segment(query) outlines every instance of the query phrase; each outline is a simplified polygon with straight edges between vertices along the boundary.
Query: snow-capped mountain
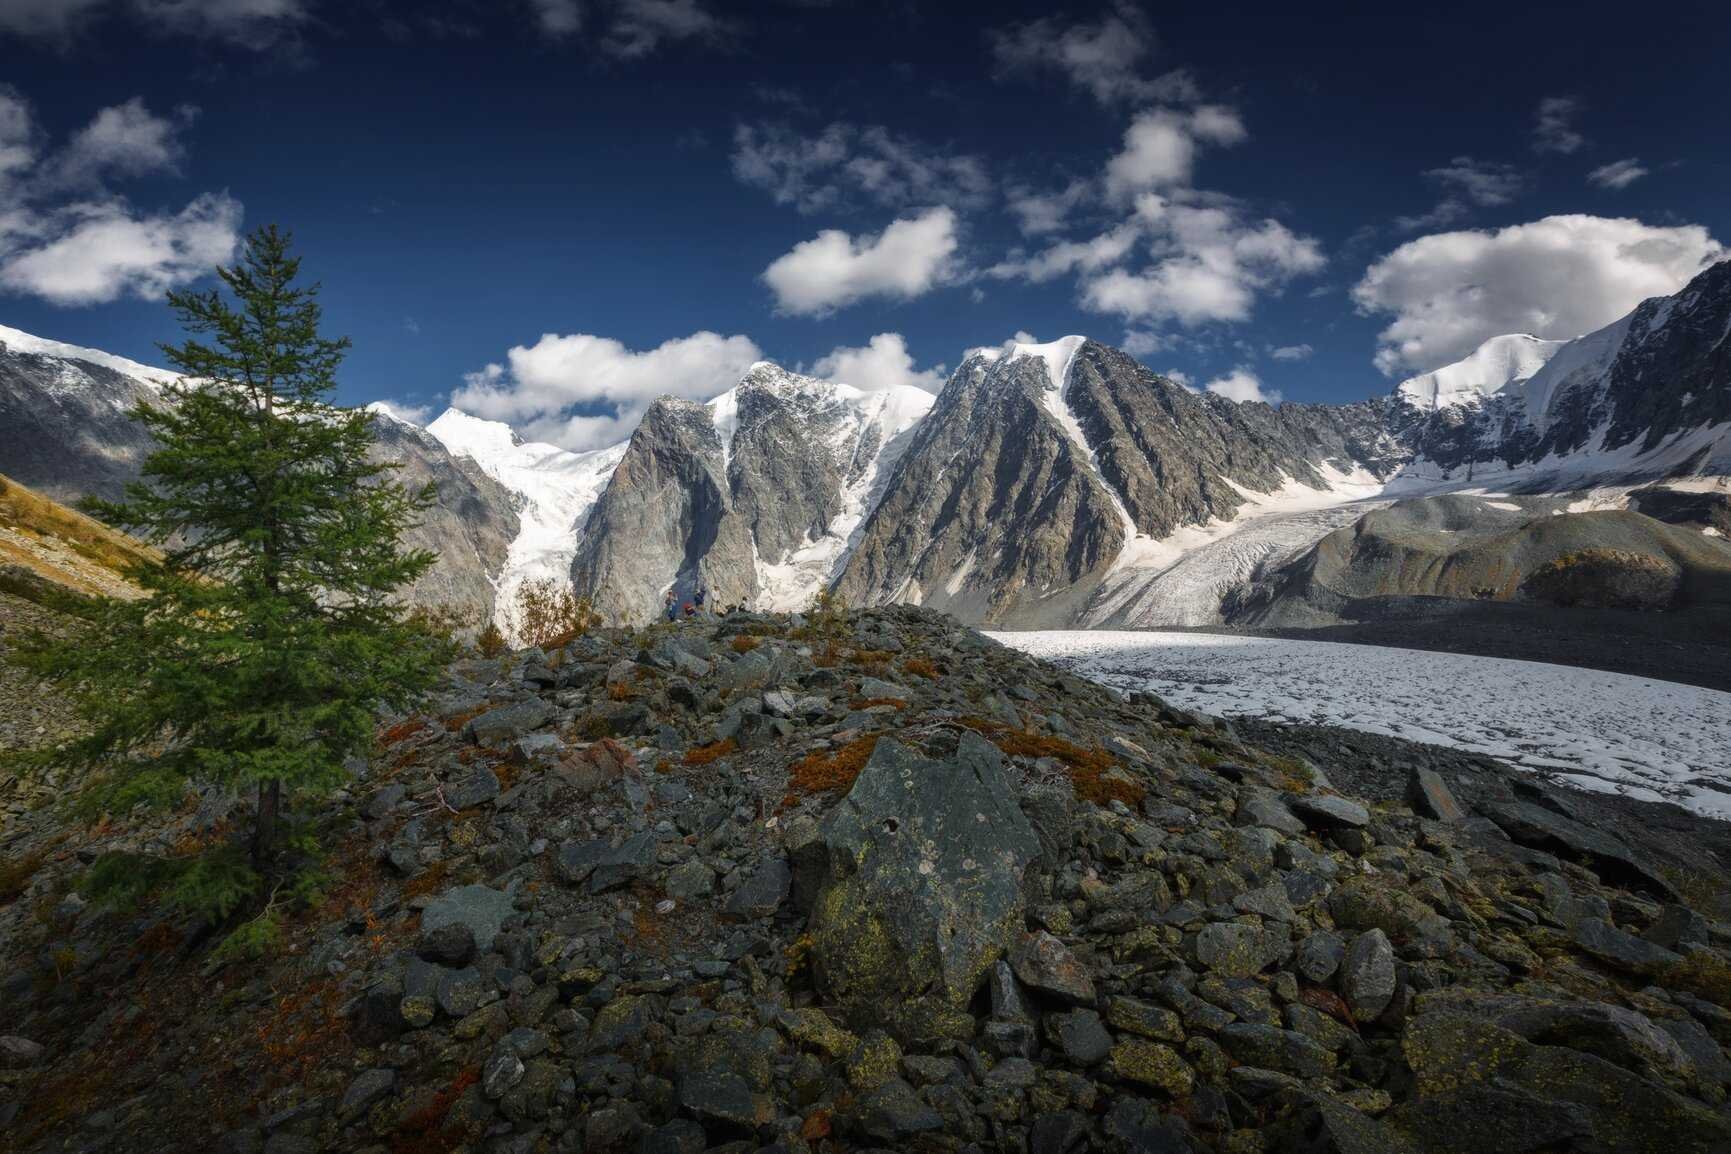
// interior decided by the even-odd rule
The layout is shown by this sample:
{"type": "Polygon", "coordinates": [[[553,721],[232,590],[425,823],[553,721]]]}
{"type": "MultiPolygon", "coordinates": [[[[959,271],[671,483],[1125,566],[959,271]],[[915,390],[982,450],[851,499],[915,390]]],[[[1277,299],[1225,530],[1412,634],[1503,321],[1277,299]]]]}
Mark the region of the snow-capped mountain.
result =
{"type": "MultiPolygon", "coordinates": [[[[56,500],[71,505],[87,495],[118,499],[127,483],[136,479],[153,442],[146,430],[129,415],[138,401],[162,401],[161,385],[177,378],[173,373],[108,354],[0,327],[0,472],[56,500]]],[[[401,464],[400,479],[412,486],[435,485],[436,502],[406,539],[410,547],[432,550],[440,559],[409,594],[416,603],[453,608],[475,617],[492,612],[492,579],[505,563],[507,546],[518,536],[518,521],[508,492],[471,463],[453,458],[436,439],[416,427],[382,414],[375,424],[380,455],[401,464]]]]}
{"type": "MultiPolygon", "coordinates": [[[[1117,350],[1078,336],[971,352],[936,397],[912,388],[870,393],[755,364],[737,386],[706,404],[662,397],[626,443],[583,455],[520,441],[507,426],[450,410],[424,430],[382,418],[384,452],[413,456],[442,499],[424,534],[452,578],[445,583],[509,626],[509,606],[523,580],[566,574],[609,618],[643,620],[658,612],[664,592],[707,584],[716,603],[795,608],[829,585],[854,604],[908,601],[943,608],[969,621],[1017,625],[1202,624],[1218,620],[1226,596],[1397,497],[1458,491],[1533,494],[1595,488],[1601,506],[1657,479],[1731,475],[1731,261],[1705,270],[1675,296],[1648,300],[1619,322],[1570,342],[1514,335],[1492,339],[1462,361],[1404,381],[1388,394],[1348,405],[1239,403],[1184,388],[1117,350]]],[[[125,413],[168,377],[163,371],[0,328],[0,469],[56,498],[115,493],[136,471],[149,442],[125,413]]]]}
{"type": "Polygon", "coordinates": [[[1395,395],[1422,414],[1474,405],[1518,382],[1524,382],[1538,372],[1567,341],[1542,339],[1528,334],[1509,334],[1491,338],[1461,361],[1402,381],[1395,389],[1395,395]]]}
{"type": "Polygon", "coordinates": [[[624,450],[611,482],[593,509],[579,543],[572,571],[575,584],[612,617],[645,620],[657,613],[668,588],[682,598],[703,583],[717,604],[748,604],[768,608],[798,608],[829,583],[906,445],[908,434],[932,403],[932,395],[908,386],[873,393],[801,376],[761,361],[735,387],[706,404],[663,397],[652,405],[624,450]]]}
{"type": "Polygon", "coordinates": [[[504,630],[511,633],[518,592],[525,582],[550,579],[562,584],[567,580],[580,529],[624,452],[624,444],[586,453],[573,453],[549,444],[522,442],[508,425],[471,416],[453,407],[425,427],[455,457],[469,460],[511,493],[519,527],[495,576],[494,620],[504,630]]]}

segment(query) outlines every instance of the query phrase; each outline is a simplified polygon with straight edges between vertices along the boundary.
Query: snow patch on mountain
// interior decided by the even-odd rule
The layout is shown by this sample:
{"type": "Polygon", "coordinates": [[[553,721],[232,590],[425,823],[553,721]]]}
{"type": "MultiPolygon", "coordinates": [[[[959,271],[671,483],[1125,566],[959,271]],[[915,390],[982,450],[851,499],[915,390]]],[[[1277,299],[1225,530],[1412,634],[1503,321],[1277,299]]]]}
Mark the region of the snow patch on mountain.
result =
{"type": "Polygon", "coordinates": [[[1570,341],[1544,340],[1528,334],[1509,334],[1491,338],[1462,360],[1405,380],[1396,387],[1396,394],[1421,411],[1430,412],[1476,403],[1514,383],[1531,378],[1570,341]]]}
{"type": "Polygon", "coordinates": [[[527,582],[550,578],[562,587],[567,583],[583,522],[608,482],[625,449],[625,443],[585,453],[573,453],[553,445],[521,441],[507,424],[475,417],[451,407],[426,427],[453,455],[469,458],[516,497],[521,531],[510,547],[504,567],[496,579],[495,623],[514,639],[512,616],[519,590],[527,582]]]}
{"type": "Polygon", "coordinates": [[[104,367],[154,386],[169,384],[179,380],[181,375],[164,369],[147,365],[103,351],[39,337],[8,326],[0,325],[0,344],[10,351],[86,362],[104,367]]]}
{"type": "Polygon", "coordinates": [[[1140,537],[1131,543],[1083,612],[1080,625],[1205,625],[1221,623],[1221,598],[1265,566],[1282,564],[1330,532],[1383,505],[1383,483],[1359,465],[1349,472],[1325,462],[1317,468],[1328,487],[1314,488],[1289,477],[1277,490],[1261,494],[1224,478],[1245,500],[1232,518],[1215,518],[1203,525],[1184,526],[1162,539],[1140,537]]]}
{"type": "Polygon", "coordinates": [[[839,509],[820,535],[806,539],[783,557],[764,557],[752,543],[757,582],[756,608],[775,612],[803,609],[818,590],[829,585],[845,561],[867,516],[879,501],[890,474],[911,439],[912,430],[931,408],[936,397],[920,388],[904,385],[870,392],[842,383],[826,382],[788,372],[767,361],[751,366],[740,385],[708,402],[723,447],[724,461],[730,461],[732,440],[739,427],[739,389],[748,386],[766,388],[812,412],[816,424],[823,429],[822,443],[845,480],[839,509]]]}

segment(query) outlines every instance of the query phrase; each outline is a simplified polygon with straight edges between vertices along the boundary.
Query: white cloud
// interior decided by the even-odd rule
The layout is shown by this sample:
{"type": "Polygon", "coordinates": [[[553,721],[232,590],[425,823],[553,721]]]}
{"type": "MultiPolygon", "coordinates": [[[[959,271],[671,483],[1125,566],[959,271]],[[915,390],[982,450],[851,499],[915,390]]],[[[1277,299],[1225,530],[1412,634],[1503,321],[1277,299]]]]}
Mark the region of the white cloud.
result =
{"type": "Polygon", "coordinates": [[[1523,186],[1523,177],[1519,170],[1511,165],[1479,161],[1469,156],[1459,156],[1452,159],[1448,165],[1426,171],[1426,175],[1443,183],[1457,188],[1474,203],[1485,206],[1503,205],[1513,200],[1523,186]]]}
{"type": "Polygon", "coordinates": [[[900,386],[911,386],[935,393],[944,385],[947,367],[941,364],[925,370],[916,369],[903,337],[897,332],[875,334],[864,347],[838,347],[817,361],[813,369],[814,375],[824,379],[848,384],[866,391],[879,391],[900,386]]]}
{"type": "Polygon", "coordinates": [[[1371,265],[1351,293],[1361,312],[1392,314],[1395,319],[1381,332],[1375,362],[1382,372],[1425,371],[1459,359],[1493,335],[1522,331],[1550,339],[1575,337],[1614,321],[1647,297],[1672,293],[1725,252],[1703,226],[1653,227],[1637,220],[1561,214],[1495,231],[1467,230],[1430,235],[1407,242],[1371,265]]]}
{"type": "Polygon", "coordinates": [[[139,215],[122,203],[82,204],[57,211],[49,224],[51,235],[0,257],[0,284],[10,291],[40,296],[56,304],[77,305],[107,302],[129,294],[152,299],[201,277],[233,256],[241,218],[241,205],[225,193],[203,194],[175,215],[139,215]]]}
{"type": "Polygon", "coordinates": [[[85,183],[107,176],[133,176],[176,171],[185,151],[177,135],[196,113],[184,106],[173,120],[150,112],[138,96],[122,104],[100,110],[92,121],[69,141],[59,160],[60,177],[70,183],[85,183]]]}
{"type": "Polygon", "coordinates": [[[1308,359],[1314,352],[1313,348],[1307,343],[1276,347],[1270,350],[1270,355],[1274,360],[1293,362],[1308,359]]]}
{"type": "Polygon", "coordinates": [[[1127,101],[1194,99],[1195,83],[1184,71],[1173,71],[1159,77],[1145,78],[1141,69],[1155,48],[1155,37],[1145,15],[1132,3],[1120,2],[1098,21],[1067,24],[1049,16],[994,32],[991,37],[993,57],[1004,75],[1052,70],[1060,73],[1074,86],[1090,93],[1100,103],[1109,105],[1127,101]]]}
{"type": "Polygon", "coordinates": [[[1421,231],[1427,229],[1441,228],[1454,223],[1471,214],[1471,209],[1461,200],[1451,197],[1444,199],[1428,212],[1420,215],[1402,216],[1396,217],[1394,223],[1397,229],[1404,232],[1421,231]]]}
{"type": "Polygon", "coordinates": [[[987,275],[1000,279],[1017,279],[1041,283],[1076,272],[1091,273],[1119,264],[1131,251],[1143,230],[1132,220],[1086,241],[1062,241],[1032,256],[1014,256],[986,270],[987,275]]]}
{"type": "Polygon", "coordinates": [[[90,123],[59,150],[46,148],[27,103],[15,93],[0,89],[0,291],[38,296],[61,305],[92,305],[130,295],[152,299],[201,277],[234,254],[242,215],[240,203],[226,193],[206,193],[177,212],[148,212],[136,208],[106,186],[105,179],[174,170],[183,151],[175,133],[191,114],[183,111],[178,122],[155,116],[137,98],[99,111],[90,123]]]}
{"type": "Polygon", "coordinates": [[[1070,183],[1065,189],[1054,193],[1040,193],[1023,186],[1012,187],[1007,194],[1007,206],[1018,219],[1019,226],[1024,235],[1035,236],[1059,230],[1073,210],[1092,199],[1095,193],[1091,182],[1078,180],[1070,183]]]}
{"type": "Polygon", "coordinates": [[[1615,190],[1624,189],[1636,181],[1648,175],[1650,170],[1643,166],[1638,159],[1631,157],[1615,161],[1594,169],[1587,175],[1588,182],[1599,187],[1615,190]]]}
{"type": "Polygon", "coordinates": [[[640,58],[652,52],[664,41],[719,37],[727,34],[728,26],[696,0],[620,0],[614,12],[611,24],[603,41],[603,48],[612,55],[628,59],[640,58]]]}
{"type": "Polygon", "coordinates": [[[978,157],[933,149],[881,127],[859,127],[838,121],[814,135],[804,135],[785,125],[766,122],[758,125],[739,124],[735,129],[732,167],[737,180],[769,192],[778,204],[791,204],[804,213],[848,207],[863,201],[894,208],[942,203],[961,208],[978,208],[989,201],[993,187],[985,165],[978,157]]]}
{"type": "Polygon", "coordinates": [[[1148,330],[1127,330],[1120,342],[1121,349],[1133,357],[1144,357],[1168,348],[1173,343],[1159,333],[1148,330]]]}
{"type": "Polygon", "coordinates": [[[1170,368],[1159,374],[1192,392],[1200,392],[1193,383],[1193,379],[1190,374],[1175,368],[1170,368]]]}
{"type": "Polygon", "coordinates": [[[1083,302],[1087,307],[1133,320],[1175,321],[1188,327],[1214,321],[1242,321],[1249,317],[1257,292],[1277,288],[1295,276],[1318,271],[1327,263],[1316,240],[1293,233],[1277,220],[1248,221],[1235,206],[1179,204],[1153,193],[1138,199],[1136,220],[1148,235],[1157,260],[1139,272],[1116,268],[1083,284],[1083,302]]]}
{"type": "Polygon", "coordinates": [[[779,311],[797,314],[824,314],[872,295],[907,300],[930,291],[953,275],[952,260],[958,245],[955,213],[947,207],[935,207],[913,217],[898,219],[879,234],[854,237],[841,230],[824,230],[811,240],[801,242],[767,267],[762,277],[775,293],[779,311]]]}
{"type": "Polygon", "coordinates": [[[1249,368],[1239,367],[1227,375],[1210,380],[1202,387],[1206,392],[1221,396],[1236,402],[1261,402],[1273,405],[1281,401],[1281,393],[1276,390],[1265,390],[1256,375],[1249,368]]]}
{"type": "Polygon", "coordinates": [[[503,364],[493,363],[465,376],[465,385],[452,393],[451,404],[477,416],[509,422],[532,438],[551,441],[573,450],[595,449],[621,440],[633,430],[653,398],[669,394],[690,399],[707,399],[733,386],[762,353],[749,337],[702,331],[641,351],[633,351],[617,340],[588,334],[545,334],[533,345],[511,347],[503,364]]]}
{"type": "Polygon", "coordinates": [[[580,31],[582,24],[582,10],[577,0],[527,0],[530,7],[542,32],[555,39],[567,37],[580,31]]]}
{"type": "Polygon", "coordinates": [[[1573,121],[1582,108],[1578,99],[1565,96],[1544,97],[1538,105],[1533,133],[1533,147],[1535,152],[1570,154],[1581,148],[1586,142],[1585,137],[1573,127],[1573,121]]]}
{"type": "Polygon", "coordinates": [[[1108,161],[1105,174],[1105,192],[1113,201],[1124,201],[1145,190],[1189,186],[1192,178],[1198,144],[1229,146],[1243,141],[1248,135],[1236,110],[1224,106],[1206,105],[1189,110],[1155,108],[1140,113],[1125,132],[1122,150],[1108,161]]]}

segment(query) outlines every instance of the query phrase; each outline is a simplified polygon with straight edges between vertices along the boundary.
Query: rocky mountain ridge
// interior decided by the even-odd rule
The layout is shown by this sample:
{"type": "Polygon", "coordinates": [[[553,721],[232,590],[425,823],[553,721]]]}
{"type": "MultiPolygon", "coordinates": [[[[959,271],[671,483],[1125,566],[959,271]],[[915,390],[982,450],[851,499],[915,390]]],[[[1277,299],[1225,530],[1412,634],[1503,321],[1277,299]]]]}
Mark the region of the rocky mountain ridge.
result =
{"type": "MultiPolygon", "coordinates": [[[[653,616],[669,588],[682,600],[701,583],[721,602],[789,609],[832,587],[856,605],[905,601],[941,607],[969,621],[1015,626],[1202,624],[1221,621],[1222,601],[1382,502],[1455,490],[1541,494],[1731,474],[1731,260],[1707,269],[1675,296],[1650,300],[1616,323],[1572,342],[1496,337],[1463,361],[1402,382],[1388,395],[1345,405],[1239,403],[1189,390],[1110,347],[1078,337],[970,353],[936,399],[910,386],[873,394],[756,364],[737,387],[708,403],[658,400],[629,442],[590,455],[519,443],[507,426],[451,411],[430,426],[446,458],[419,462],[440,484],[442,513],[430,531],[452,573],[439,592],[472,598],[508,627],[512,591],[531,577],[569,577],[614,620],[653,616]],[[497,523],[477,533],[462,530],[457,508],[482,509],[497,523]],[[500,525],[518,522],[501,551],[500,525]]],[[[123,415],[130,398],[152,386],[100,359],[17,347],[0,354],[0,466],[55,495],[119,485],[145,449],[123,415]]]]}

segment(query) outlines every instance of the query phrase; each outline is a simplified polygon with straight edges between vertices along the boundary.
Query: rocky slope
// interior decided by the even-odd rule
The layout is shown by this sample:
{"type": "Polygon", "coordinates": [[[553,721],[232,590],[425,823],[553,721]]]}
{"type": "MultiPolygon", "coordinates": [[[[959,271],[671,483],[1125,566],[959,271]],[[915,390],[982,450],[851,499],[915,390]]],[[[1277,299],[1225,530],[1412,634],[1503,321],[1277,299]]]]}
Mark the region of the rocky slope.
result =
{"type": "Polygon", "coordinates": [[[1379,738],[1233,726],[1104,689],[1018,655],[928,611],[895,608],[812,622],[756,615],[580,638],[559,651],[460,661],[425,714],[384,720],[376,755],[319,817],[335,841],[325,902],[285,910],[284,938],[258,962],[212,959],[209,928],[87,907],[73,887],[99,851],[183,852],[243,825],[245,805],[213,794],[153,823],[128,814],[93,829],[38,812],[6,836],[0,907],[0,1143],[9,1149],[416,1150],[1154,1151],[1713,1152],[1731,1146],[1731,892],[1726,828],[1671,809],[1555,790],[1493,764],[1379,738]]]}
{"type": "Polygon", "coordinates": [[[1500,499],[1455,495],[1397,501],[1329,534],[1295,560],[1234,591],[1227,599],[1226,621],[1240,625],[1292,626],[1374,615],[1374,603],[1391,598],[1445,598],[1660,610],[1731,605],[1731,543],[1688,526],[1673,526],[1634,510],[1568,511],[1568,501],[1548,498],[1500,499]]]}
{"type": "MultiPolygon", "coordinates": [[[[136,478],[153,440],[128,414],[138,402],[160,400],[160,384],[173,374],[102,353],[41,339],[0,326],[0,470],[56,501],[74,503],[88,495],[118,499],[125,485],[136,478]]],[[[410,485],[434,484],[437,500],[406,544],[433,551],[440,561],[410,594],[418,604],[452,608],[477,621],[492,613],[494,577],[503,566],[507,547],[517,534],[517,518],[509,493],[470,463],[457,460],[436,440],[414,426],[380,412],[376,421],[380,454],[404,465],[399,478],[410,485]]]]}

